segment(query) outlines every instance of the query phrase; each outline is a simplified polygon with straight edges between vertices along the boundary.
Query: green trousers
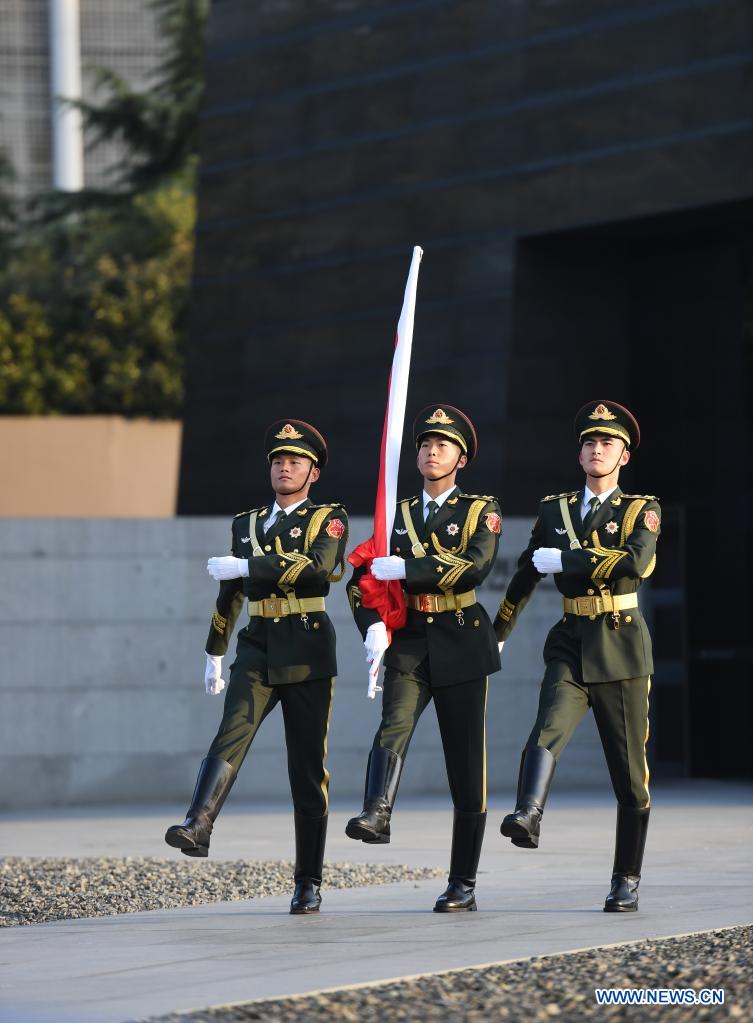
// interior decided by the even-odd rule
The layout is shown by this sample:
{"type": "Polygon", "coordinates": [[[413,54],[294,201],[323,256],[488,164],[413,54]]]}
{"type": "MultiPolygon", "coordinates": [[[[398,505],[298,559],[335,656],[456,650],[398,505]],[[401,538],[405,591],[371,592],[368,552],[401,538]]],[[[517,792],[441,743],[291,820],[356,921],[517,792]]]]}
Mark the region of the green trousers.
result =
{"type": "Polygon", "coordinates": [[[400,672],[395,669],[386,668],[383,686],[382,719],[373,746],[390,749],[404,759],[420,716],[433,698],[438,720],[450,790],[455,808],[467,812],[481,812],[486,810],[486,766],[485,721],[488,680],[484,677],[449,686],[432,687],[428,671],[428,661],[424,660],[411,672],[400,672]]]}
{"type": "Polygon", "coordinates": [[[295,812],[307,817],[321,817],[328,812],[329,773],[326,768],[327,744],[335,678],[320,679],[274,686],[268,685],[264,676],[257,671],[233,670],[226,694],[222,721],[207,755],[226,760],[238,771],[261,724],[277,703],[281,704],[286,739],[289,779],[295,812]]]}
{"type": "Polygon", "coordinates": [[[584,685],[568,663],[561,661],[548,663],[541,688],[537,718],[527,744],[545,747],[558,759],[587,710],[592,707],[607,763],[612,784],[618,803],[626,807],[645,808],[650,805],[649,776],[645,750],[649,729],[648,721],[650,677],[646,677],[584,685]]]}

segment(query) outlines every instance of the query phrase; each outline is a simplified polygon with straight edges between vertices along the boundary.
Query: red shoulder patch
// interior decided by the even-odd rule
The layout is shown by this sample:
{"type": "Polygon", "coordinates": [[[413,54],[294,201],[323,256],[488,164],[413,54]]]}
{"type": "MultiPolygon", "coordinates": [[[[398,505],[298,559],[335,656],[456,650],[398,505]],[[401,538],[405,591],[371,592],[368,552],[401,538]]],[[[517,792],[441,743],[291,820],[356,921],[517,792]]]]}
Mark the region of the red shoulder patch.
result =
{"type": "Polygon", "coordinates": [[[336,539],[340,539],[345,531],[345,525],[340,519],[334,518],[329,521],[326,527],[326,532],[329,537],[336,539]]]}
{"type": "Polygon", "coordinates": [[[644,519],[646,527],[652,532],[657,533],[660,524],[660,520],[657,512],[653,510],[650,510],[645,513],[644,519]]]}
{"type": "Polygon", "coordinates": [[[485,521],[487,526],[492,533],[499,534],[501,531],[501,517],[496,513],[488,513],[485,517],[485,521]]]}

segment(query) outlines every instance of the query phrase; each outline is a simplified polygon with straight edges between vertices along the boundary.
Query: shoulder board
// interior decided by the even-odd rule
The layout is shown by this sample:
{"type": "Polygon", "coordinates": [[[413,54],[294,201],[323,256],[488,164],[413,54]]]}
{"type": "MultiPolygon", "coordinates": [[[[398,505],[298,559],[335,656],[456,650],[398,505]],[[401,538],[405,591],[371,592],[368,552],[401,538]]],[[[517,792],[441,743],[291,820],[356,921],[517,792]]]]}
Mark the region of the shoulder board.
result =
{"type": "Polygon", "coordinates": [[[344,505],[340,503],[336,502],[325,502],[321,504],[313,504],[309,506],[313,509],[317,509],[326,508],[333,510],[337,508],[341,509],[344,511],[346,510],[344,505]]]}
{"type": "Polygon", "coordinates": [[[398,499],[397,503],[398,505],[404,502],[409,502],[407,503],[412,504],[420,500],[420,495],[414,495],[409,497],[398,499]]]}
{"type": "Polygon", "coordinates": [[[470,500],[496,501],[497,500],[494,496],[490,495],[477,495],[471,494],[461,493],[457,496],[470,500]]]}
{"type": "Polygon", "coordinates": [[[558,500],[564,497],[569,498],[578,494],[580,492],[577,490],[575,491],[565,492],[560,494],[548,495],[541,498],[541,502],[547,502],[551,501],[558,500]]]}
{"type": "Polygon", "coordinates": [[[271,505],[263,505],[256,508],[244,511],[233,516],[235,520],[242,517],[251,515],[254,511],[255,512],[259,513],[271,507],[271,505]]]}
{"type": "Polygon", "coordinates": [[[654,501],[658,501],[658,498],[654,495],[643,495],[627,494],[623,493],[619,496],[623,499],[630,500],[638,499],[641,500],[654,501]]]}

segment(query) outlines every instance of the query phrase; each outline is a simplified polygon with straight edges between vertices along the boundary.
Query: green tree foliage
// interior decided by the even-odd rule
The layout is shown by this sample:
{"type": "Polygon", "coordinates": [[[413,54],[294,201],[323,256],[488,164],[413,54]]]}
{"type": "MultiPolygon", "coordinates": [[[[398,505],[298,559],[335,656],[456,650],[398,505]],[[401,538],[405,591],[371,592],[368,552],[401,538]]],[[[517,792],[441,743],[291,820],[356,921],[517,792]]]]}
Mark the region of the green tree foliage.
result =
{"type": "Polygon", "coordinates": [[[202,49],[208,0],[158,0],[154,3],[165,42],[165,59],[151,87],[140,94],[112,72],[100,71],[100,81],[109,87],[108,99],[100,106],[81,104],[86,125],[99,139],[119,139],[127,148],[127,158],[108,192],[56,193],[38,199],[34,214],[7,236],[0,179],[0,252],[5,238],[7,243],[0,275],[0,411],[6,414],[107,413],[174,418],[181,413],[183,384],[182,331],[192,264],[195,214],[195,133],[202,86],[202,49]]]}

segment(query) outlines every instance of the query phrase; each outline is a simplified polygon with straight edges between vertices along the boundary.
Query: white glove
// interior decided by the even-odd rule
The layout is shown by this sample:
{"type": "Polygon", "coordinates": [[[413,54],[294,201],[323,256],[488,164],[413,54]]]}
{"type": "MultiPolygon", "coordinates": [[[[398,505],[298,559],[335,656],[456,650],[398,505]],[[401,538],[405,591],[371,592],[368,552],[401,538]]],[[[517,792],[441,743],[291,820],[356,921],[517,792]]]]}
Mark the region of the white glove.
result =
{"type": "Polygon", "coordinates": [[[367,694],[368,698],[374,699],[377,691],[382,691],[382,687],[377,684],[378,675],[381,661],[389,645],[385,623],[381,621],[369,626],[364,642],[366,653],[366,659],[369,666],[369,682],[367,694]]]}
{"type": "Polygon", "coordinates": [[[378,664],[381,660],[388,647],[387,631],[384,622],[380,621],[373,624],[368,628],[364,642],[367,662],[375,662],[378,664]]]}
{"type": "Polygon", "coordinates": [[[217,581],[221,581],[243,577],[248,577],[249,573],[247,559],[242,559],[231,556],[223,557],[212,557],[208,559],[207,566],[207,570],[210,576],[217,581]]]}
{"type": "Polygon", "coordinates": [[[540,548],[534,551],[532,559],[534,566],[538,572],[542,574],[557,573],[562,572],[562,550],[555,548],[540,548]]]}
{"type": "Polygon", "coordinates": [[[207,654],[206,655],[205,684],[205,689],[208,695],[217,695],[221,693],[225,687],[225,681],[221,678],[222,666],[222,656],[207,654]]]}
{"type": "Polygon", "coordinates": [[[374,559],[371,566],[371,573],[376,579],[383,580],[391,580],[404,579],[406,575],[405,560],[397,556],[389,556],[374,559]]]}
{"type": "Polygon", "coordinates": [[[502,653],[505,641],[502,641],[498,642],[498,649],[500,656],[502,653]]]}

